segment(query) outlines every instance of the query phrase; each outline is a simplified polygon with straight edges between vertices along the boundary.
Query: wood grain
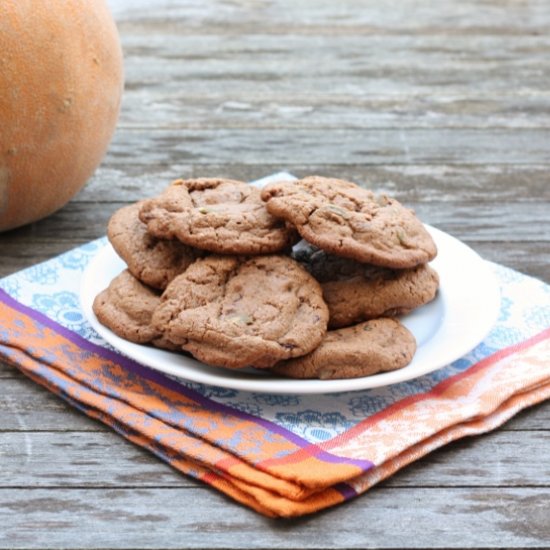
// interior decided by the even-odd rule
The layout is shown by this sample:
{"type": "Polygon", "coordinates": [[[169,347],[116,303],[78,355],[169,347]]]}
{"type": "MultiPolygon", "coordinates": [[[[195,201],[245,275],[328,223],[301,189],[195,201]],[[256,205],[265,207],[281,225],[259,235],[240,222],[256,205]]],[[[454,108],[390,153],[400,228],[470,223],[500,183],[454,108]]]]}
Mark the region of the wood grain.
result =
{"type": "Polygon", "coordinates": [[[172,166],[179,163],[192,163],[196,165],[214,163],[262,164],[267,159],[284,170],[296,164],[314,163],[317,159],[326,164],[479,164],[545,164],[548,159],[548,142],[550,138],[550,129],[515,129],[504,132],[498,129],[441,129],[436,132],[428,129],[338,129],[320,132],[312,129],[297,129],[290,131],[285,129],[243,128],[210,130],[166,129],[119,129],[105,161],[112,166],[127,164],[172,166]]]}
{"type": "Polygon", "coordinates": [[[401,34],[388,36],[345,29],[345,33],[306,35],[287,30],[282,37],[247,29],[235,36],[190,33],[184,24],[172,32],[146,41],[139,32],[127,34],[124,41],[127,72],[125,103],[121,124],[125,127],[172,128],[270,128],[314,129],[337,132],[343,128],[367,129],[450,128],[548,128],[550,100],[547,92],[550,43],[548,35],[507,37],[482,35],[450,36],[446,32],[416,36],[401,34]]]}
{"type": "MultiPolygon", "coordinates": [[[[159,192],[174,178],[220,175],[249,181],[283,169],[299,176],[318,174],[345,178],[393,196],[415,209],[422,219],[462,239],[484,257],[550,282],[550,4],[545,0],[439,0],[403,0],[395,5],[349,0],[108,0],[119,25],[125,57],[126,85],[118,129],[102,165],[85,188],[66,207],[46,220],[0,235],[0,278],[104,235],[108,217],[120,206],[159,192]]],[[[546,403],[520,413],[495,432],[453,443],[415,463],[356,500],[313,517],[289,521],[269,521],[175,471],[75,410],[7,365],[0,367],[0,548],[329,548],[550,548],[548,471],[550,408],[546,403]]]]}
{"type": "MultiPolygon", "coordinates": [[[[121,487],[133,488],[203,486],[168,467],[163,468],[145,451],[122,440],[118,435],[108,432],[68,431],[56,432],[0,431],[0,453],[8,459],[3,462],[3,477],[0,481],[0,488],[121,487]]],[[[550,488],[550,463],[541,463],[540,459],[548,445],[549,434],[545,429],[527,431],[519,441],[516,431],[505,429],[485,436],[458,442],[428,456],[413,466],[407,468],[387,481],[387,487],[520,487],[527,486],[550,488]],[[533,473],[538,475],[538,481],[533,483],[533,473]]]]}
{"type": "Polygon", "coordinates": [[[362,498],[314,517],[283,521],[258,517],[254,512],[236,505],[228,513],[228,502],[224,497],[211,491],[196,488],[84,489],[0,489],[0,500],[5,503],[0,512],[0,519],[5,527],[0,537],[0,546],[13,548],[63,548],[70,539],[72,548],[229,548],[338,548],[449,548],[457,546],[475,548],[500,547],[513,548],[544,547],[548,540],[547,504],[550,497],[550,488],[455,488],[450,497],[448,488],[396,489],[379,487],[362,498]],[[399,509],[400,526],[388,522],[388,518],[394,517],[399,509]]]}
{"type": "Polygon", "coordinates": [[[482,3],[472,0],[466,0],[459,4],[453,0],[441,0],[435,5],[429,0],[403,0],[399,5],[399,9],[388,9],[386,4],[376,2],[361,4],[354,0],[340,0],[336,6],[331,0],[318,0],[313,4],[306,0],[220,0],[177,2],[170,0],[158,0],[153,8],[147,0],[107,0],[125,36],[134,28],[146,28],[156,32],[169,29],[171,25],[184,25],[188,33],[204,33],[206,29],[210,34],[221,35],[248,29],[261,33],[284,34],[290,31],[298,31],[303,34],[314,32],[324,34],[349,33],[357,28],[367,33],[377,33],[385,35],[405,34],[422,35],[444,34],[449,36],[476,34],[507,37],[525,34],[544,34],[550,21],[546,0],[532,0],[512,4],[498,0],[486,0],[482,3]]]}

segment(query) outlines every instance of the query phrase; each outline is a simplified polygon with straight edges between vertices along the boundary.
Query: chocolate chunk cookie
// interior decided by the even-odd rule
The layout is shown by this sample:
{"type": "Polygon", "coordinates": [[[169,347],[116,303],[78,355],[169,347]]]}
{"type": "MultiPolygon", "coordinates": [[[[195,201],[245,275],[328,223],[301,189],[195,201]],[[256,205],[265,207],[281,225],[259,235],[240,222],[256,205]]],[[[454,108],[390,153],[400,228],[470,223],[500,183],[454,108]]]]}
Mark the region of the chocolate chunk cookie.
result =
{"type": "Polygon", "coordinates": [[[152,344],[161,348],[176,349],[173,345],[165,339],[160,331],[152,326],[151,321],[154,310],[160,303],[160,293],[144,285],[126,269],[111,281],[110,285],[97,296],[93,303],[93,310],[100,323],[122,338],[138,344],[152,344]]]}
{"type": "Polygon", "coordinates": [[[176,238],[186,244],[220,254],[237,254],[252,255],[278,252],[291,246],[296,240],[295,231],[269,213],[260,197],[260,190],[243,182],[216,178],[200,178],[196,179],[174,181],[159,197],[145,201],[140,212],[140,219],[147,224],[149,232],[160,238],[176,238]]]}
{"type": "Polygon", "coordinates": [[[253,257],[211,256],[198,260],[172,281],[163,294],[161,304],[154,313],[153,324],[172,342],[207,364],[233,369],[251,366],[266,368],[283,359],[306,354],[318,345],[326,332],[328,313],[319,285],[300,265],[289,257],[272,255],[253,257]]]}
{"type": "Polygon", "coordinates": [[[384,195],[377,196],[353,183],[338,179],[313,176],[294,182],[279,182],[268,185],[262,191],[261,195],[270,213],[293,224],[304,239],[328,252],[362,262],[390,268],[409,268],[429,261],[436,256],[436,245],[428,232],[414,213],[395,200],[384,195]]]}
{"type": "Polygon", "coordinates": [[[148,233],[146,225],[139,218],[139,212],[143,203],[139,202],[122,208],[115,212],[109,222],[107,231],[108,237],[117,254],[124,260],[132,274],[142,282],[155,288],[164,289],[175,276],[182,272],[198,257],[204,256],[204,252],[186,245],[176,240],[170,240],[160,239],[148,233]]]}
{"type": "Polygon", "coordinates": [[[321,250],[310,248],[298,256],[311,274],[320,282],[324,299],[329,309],[329,328],[339,328],[352,325],[362,321],[379,317],[403,315],[435,298],[439,283],[439,278],[435,270],[427,264],[422,264],[413,268],[398,270],[378,267],[333,255],[321,250]]]}
{"type": "Polygon", "coordinates": [[[281,362],[271,369],[274,373],[293,378],[343,379],[368,376],[380,372],[400,369],[410,363],[416,350],[416,342],[414,337],[399,321],[389,318],[379,318],[353,326],[328,332],[319,347],[305,356],[281,362]]]}

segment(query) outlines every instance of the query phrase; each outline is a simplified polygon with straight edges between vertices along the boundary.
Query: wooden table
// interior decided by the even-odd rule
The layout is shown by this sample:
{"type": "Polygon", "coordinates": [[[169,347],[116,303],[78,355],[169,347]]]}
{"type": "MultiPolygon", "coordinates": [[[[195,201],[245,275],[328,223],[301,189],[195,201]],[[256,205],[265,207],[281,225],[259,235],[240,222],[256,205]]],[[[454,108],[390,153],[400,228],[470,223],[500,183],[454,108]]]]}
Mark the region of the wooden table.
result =
{"type": "MultiPolygon", "coordinates": [[[[520,2],[457,0],[404,0],[394,4],[353,0],[111,0],[125,51],[127,85],[119,127],[106,159],[86,188],[63,210],[39,223],[0,235],[0,277],[103,235],[110,214],[125,203],[158,192],[174,177],[221,175],[250,180],[283,169],[300,176],[312,173],[341,176],[389,193],[416,209],[422,219],[460,238],[485,257],[550,282],[550,8],[548,0],[525,0],[520,2]]],[[[268,520],[183,476],[74,410],[9,367],[0,364],[0,547],[5,548],[451,548],[550,547],[550,404],[544,404],[524,412],[495,432],[452,444],[413,465],[351,503],[311,517],[289,521],[268,520]]]]}

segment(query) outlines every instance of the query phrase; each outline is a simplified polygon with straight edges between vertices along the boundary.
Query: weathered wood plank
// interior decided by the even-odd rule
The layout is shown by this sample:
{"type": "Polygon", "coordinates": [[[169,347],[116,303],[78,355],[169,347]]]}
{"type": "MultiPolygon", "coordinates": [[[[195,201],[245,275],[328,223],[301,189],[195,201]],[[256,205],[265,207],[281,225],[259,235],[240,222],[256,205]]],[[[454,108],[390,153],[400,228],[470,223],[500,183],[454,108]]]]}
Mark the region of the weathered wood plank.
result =
{"type": "MultiPolygon", "coordinates": [[[[550,202],[550,171],[547,165],[393,165],[334,165],[319,163],[308,165],[284,165],[285,169],[298,177],[303,177],[314,174],[351,180],[379,192],[386,192],[404,203],[437,201],[441,202],[470,201],[475,203],[498,200],[519,203],[550,202]]],[[[252,181],[283,170],[281,165],[269,164],[257,165],[221,164],[198,165],[177,163],[170,166],[144,166],[131,163],[123,166],[101,166],[94,176],[77,196],[74,202],[90,202],[97,206],[103,202],[132,202],[158,193],[174,179],[200,177],[228,177],[245,181],[252,181]]]]}
{"type": "MultiPolygon", "coordinates": [[[[387,92],[368,93],[360,83],[355,84],[356,96],[342,92],[323,95],[318,90],[305,90],[302,94],[268,89],[258,92],[250,76],[249,91],[219,95],[197,84],[192,91],[184,86],[169,92],[164,87],[156,88],[153,83],[143,86],[138,83],[148,78],[141,70],[141,65],[136,62],[135,75],[130,74],[119,125],[126,127],[205,129],[227,128],[277,128],[308,129],[315,128],[326,132],[346,128],[466,128],[536,128],[547,127],[550,123],[550,99],[544,91],[523,89],[522,97],[489,91],[478,95],[468,94],[462,89],[442,90],[427,97],[419,91],[401,95],[390,91],[401,86],[401,82],[387,84],[387,92]]],[[[230,88],[238,88],[233,80],[227,83],[230,88]]],[[[222,88],[227,84],[219,81],[215,88],[222,88]]],[[[327,81],[325,88],[331,88],[327,81]]]]}
{"type": "Polygon", "coordinates": [[[501,130],[441,129],[436,133],[428,129],[399,129],[377,130],[339,129],[321,133],[317,130],[298,129],[291,131],[280,129],[231,129],[209,130],[136,129],[118,128],[104,164],[113,167],[131,164],[142,166],[158,165],[166,167],[184,163],[203,164],[222,163],[263,164],[266,159],[284,169],[295,164],[313,164],[319,162],[326,164],[478,164],[546,164],[548,160],[548,142],[550,138],[550,129],[501,130]]]}
{"type": "MultiPolygon", "coordinates": [[[[60,398],[21,375],[3,378],[0,383],[2,390],[0,394],[0,431],[13,430],[28,432],[39,431],[55,432],[60,431],[104,431],[108,429],[99,422],[91,419],[67,404],[60,398]]],[[[0,360],[0,370],[13,373],[14,368],[4,365],[0,360]]]]}
{"type": "MultiPolygon", "coordinates": [[[[0,431],[49,431],[53,432],[66,431],[105,431],[109,430],[104,425],[88,418],[68,405],[63,401],[21,374],[16,369],[0,363],[0,377],[2,389],[0,396],[0,431]]],[[[500,430],[511,431],[538,430],[547,430],[550,425],[550,404],[542,404],[523,412],[502,426],[500,430]]]]}
{"type": "MultiPolygon", "coordinates": [[[[476,226],[485,228],[486,223],[500,227],[499,232],[513,231],[505,237],[546,239],[550,232],[544,230],[549,220],[545,210],[550,206],[550,173],[546,165],[530,166],[493,165],[489,166],[395,165],[383,166],[337,165],[298,165],[290,168],[297,176],[304,176],[312,173],[350,179],[376,191],[388,193],[407,205],[420,209],[433,219],[425,220],[434,223],[453,219],[470,234],[460,233],[461,237],[476,238],[476,226]],[[537,231],[532,227],[535,220],[542,222],[537,231]]],[[[155,195],[177,177],[222,176],[245,179],[254,179],[276,171],[277,166],[223,165],[206,166],[192,165],[176,165],[169,167],[143,167],[130,164],[115,168],[102,167],[78,196],[61,211],[40,223],[0,235],[0,251],[13,242],[47,242],[56,232],[56,239],[78,240],[94,238],[104,234],[105,223],[112,211],[124,203],[155,195]]],[[[502,236],[497,232],[496,239],[502,236]]],[[[24,249],[18,253],[26,254],[24,249]]]]}
{"type": "Polygon", "coordinates": [[[498,0],[488,0],[481,3],[471,0],[467,0],[458,4],[452,0],[441,0],[436,5],[428,0],[404,0],[399,3],[399,9],[389,10],[384,3],[374,2],[358,6],[356,0],[342,0],[337,3],[326,0],[317,0],[313,3],[306,0],[294,0],[230,1],[226,0],[188,1],[183,4],[169,0],[159,0],[153,4],[145,0],[107,0],[124,34],[135,28],[146,28],[154,32],[164,31],[172,25],[185,24],[187,34],[200,33],[223,34],[254,29],[275,34],[283,34],[287,32],[341,34],[356,32],[368,34],[443,34],[452,36],[468,34],[507,35],[545,33],[550,23],[550,15],[544,0],[533,0],[517,3],[504,3],[498,0]]]}
{"type": "Polygon", "coordinates": [[[356,500],[313,517],[285,521],[268,519],[238,505],[228,505],[226,498],[208,489],[35,489],[0,489],[0,521],[4,527],[0,533],[0,548],[7,548],[147,548],[296,548],[465,548],[545,548],[550,538],[547,512],[550,488],[456,488],[450,496],[448,489],[385,489],[376,488],[356,500]]]}
{"type": "Polygon", "coordinates": [[[550,79],[550,41],[546,35],[517,37],[459,36],[450,41],[447,35],[395,36],[347,33],[340,37],[329,33],[304,36],[286,33],[284,38],[263,34],[263,29],[228,37],[221,35],[190,35],[183,29],[152,36],[128,33],[124,35],[126,90],[120,122],[121,126],[157,128],[293,128],[335,130],[346,128],[372,129],[381,128],[502,127],[506,128],[547,127],[550,116],[550,97],[547,92],[550,79]]]}
{"type": "MultiPolygon", "coordinates": [[[[3,476],[0,480],[0,488],[75,487],[179,487],[198,484],[169,467],[145,451],[125,441],[115,433],[65,432],[24,432],[0,432],[0,452],[3,476]]],[[[550,487],[550,463],[541,460],[550,444],[550,431],[530,431],[519,434],[515,431],[499,430],[493,433],[457,442],[430,454],[386,481],[387,487],[462,487],[466,486],[501,487],[550,487]]]]}
{"type": "MultiPolygon", "coordinates": [[[[413,203],[449,203],[445,210],[451,212],[455,204],[471,202],[476,205],[482,202],[500,204],[506,202],[515,204],[518,211],[529,210],[531,204],[550,204],[550,172],[547,165],[342,165],[313,164],[309,165],[294,165],[286,168],[299,177],[315,174],[349,179],[375,191],[388,193],[405,204],[413,203]]],[[[69,212],[74,208],[86,209],[101,214],[114,202],[131,202],[157,194],[174,179],[182,177],[222,176],[251,181],[281,170],[281,165],[266,164],[258,165],[219,164],[208,165],[176,164],[169,166],[144,166],[131,164],[114,167],[104,164],[78,195],[65,209],[69,212]],[[87,206],[75,206],[85,202],[87,206]]],[[[34,240],[43,238],[42,224],[57,220],[62,211],[39,224],[30,225],[18,231],[0,234],[0,244],[14,236],[34,240]]],[[[72,233],[60,233],[57,238],[73,238],[72,233]]],[[[441,209],[444,205],[438,204],[436,208],[441,209]]]]}
{"type": "Polygon", "coordinates": [[[8,432],[0,432],[0,452],[3,476],[0,480],[0,487],[22,488],[43,487],[175,487],[196,486],[200,484],[178,472],[148,452],[128,442],[114,432],[38,432],[34,431],[8,432]]]}
{"type": "Polygon", "coordinates": [[[484,258],[490,261],[501,264],[544,281],[550,285],[550,252],[547,242],[530,243],[524,242],[517,242],[507,247],[505,243],[492,243],[488,241],[469,241],[468,244],[484,258]]]}

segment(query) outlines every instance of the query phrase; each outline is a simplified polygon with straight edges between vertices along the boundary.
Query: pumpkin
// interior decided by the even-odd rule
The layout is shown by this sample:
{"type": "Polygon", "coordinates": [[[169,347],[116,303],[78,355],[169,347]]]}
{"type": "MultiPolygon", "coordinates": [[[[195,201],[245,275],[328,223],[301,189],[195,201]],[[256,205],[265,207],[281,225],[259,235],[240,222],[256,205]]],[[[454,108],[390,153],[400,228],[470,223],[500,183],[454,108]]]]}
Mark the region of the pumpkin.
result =
{"type": "Polygon", "coordinates": [[[123,60],[117,29],[104,0],[0,0],[0,231],[12,228],[38,220],[61,208],[82,188],[104,157],[118,119],[123,86],[123,60]]]}

